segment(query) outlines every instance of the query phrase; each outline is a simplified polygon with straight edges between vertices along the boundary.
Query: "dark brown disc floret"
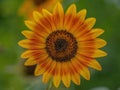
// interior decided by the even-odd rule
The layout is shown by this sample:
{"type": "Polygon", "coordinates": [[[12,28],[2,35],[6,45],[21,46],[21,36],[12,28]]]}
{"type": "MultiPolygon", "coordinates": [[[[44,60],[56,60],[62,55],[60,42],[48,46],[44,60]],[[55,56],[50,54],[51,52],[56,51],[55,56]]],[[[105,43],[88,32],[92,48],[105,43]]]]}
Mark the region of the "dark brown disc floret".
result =
{"type": "Polygon", "coordinates": [[[52,59],[60,62],[67,61],[71,60],[74,56],[75,58],[75,56],[77,52],[77,47],[78,49],[76,38],[70,33],[65,30],[59,30],[55,31],[50,34],[49,35],[46,40],[46,50],[49,55],[52,59]]]}

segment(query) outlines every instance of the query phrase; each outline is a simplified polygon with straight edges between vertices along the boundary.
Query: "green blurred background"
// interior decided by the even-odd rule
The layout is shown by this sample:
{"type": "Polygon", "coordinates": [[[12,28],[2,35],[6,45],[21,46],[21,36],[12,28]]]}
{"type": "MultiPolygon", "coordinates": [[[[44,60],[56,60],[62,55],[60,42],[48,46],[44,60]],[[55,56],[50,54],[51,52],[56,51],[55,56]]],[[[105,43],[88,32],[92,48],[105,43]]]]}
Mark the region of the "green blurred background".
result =
{"type": "MultiPolygon", "coordinates": [[[[63,4],[65,9],[69,6],[70,3],[76,3],[78,11],[84,8],[86,8],[88,12],[87,13],[87,17],[96,17],[97,21],[95,27],[99,27],[104,29],[105,33],[101,36],[100,37],[106,40],[108,44],[102,49],[105,50],[108,54],[108,56],[98,59],[98,60],[101,64],[103,68],[104,69],[100,72],[92,69],[90,69],[91,73],[91,79],[92,80],[88,81],[82,78],[81,81],[81,85],[76,87],[73,83],[69,89],[63,89],[66,90],[120,90],[120,0],[64,0],[63,4]]],[[[24,38],[21,34],[21,30],[27,29],[25,25],[24,26],[24,21],[23,17],[19,16],[18,15],[18,10],[23,2],[23,0],[0,0],[0,90],[45,90],[46,85],[43,84],[40,79],[42,77],[34,77],[31,75],[25,75],[24,72],[23,60],[20,59],[20,54],[21,54],[23,50],[22,48],[18,46],[17,42],[22,39],[24,38]]],[[[53,90],[59,90],[57,89],[50,89],[53,90]]]]}

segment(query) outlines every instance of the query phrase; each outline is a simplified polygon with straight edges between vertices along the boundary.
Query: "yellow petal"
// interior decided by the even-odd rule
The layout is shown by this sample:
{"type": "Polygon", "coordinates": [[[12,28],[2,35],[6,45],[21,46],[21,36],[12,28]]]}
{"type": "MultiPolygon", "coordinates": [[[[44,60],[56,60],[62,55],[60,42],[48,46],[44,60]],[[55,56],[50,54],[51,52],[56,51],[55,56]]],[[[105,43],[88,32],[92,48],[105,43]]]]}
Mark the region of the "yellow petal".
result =
{"type": "Polygon", "coordinates": [[[100,71],[101,69],[102,71],[102,68],[98,61],[97,62],[94,58],[84,57],[86,56],[77,55],[76,57],[78,61],[82,63],[83,64],[95,69],[100,71]]]}
{"type": "Polygon", "coordinates": [[[34,32],[28,31],[22,31],[22,33],[26,38],[30,39],[32,37],[33,33],[34,32]]]}
{"type": "Polygon", "coordinates": [[[42,79],[43,83],[47,83],[53,74],[54,70],[55,72],[56,65],[56,61],[54,61],[49,58],[48,59],[46,62],[48,64],[45,66],[46,72],[44,74],[42,79]]]}
{"type": "Polygon", "coordinates": [[[42,81],[45,83],[46,83],[50,80],[51,76],[51,72],[50,74],[47,70],[43,75],[42,81]]]}
{"type": "Polygon", "coordinates": [[[58,2],[55,7],[53,11],[54,14],[58,14],[61,15],[62,14],[63,15],[64,14],[64,10],[61,3],[58,2]]]}
{"type": "Polygon", "coordinates": [[[48,55],[46,51],[42,49],[38,49],[40,50],[27,50],[21,54],[21,58],[23,58],[36,57],[36,58],[40,57],[40,59],[44,59],[44,58],[48,57],[48,55]]]}
{"type": "Polygon", "coordinates": [[[71,78],[70,74],[66,74],[68,75],[63,75],[62,78],[63,83],[68,89],[70,86],[70,79],[71,81],[70,77],[71,78]]]}
{"type": "Polygon", "coordinates": [[[73,73],[75,74],[71,74],[72,81],[77,85],[80,85],[80,75],[77,73],[73,73]]]}
{"type": "Polygon", "coordinates": [[[21,58],[27,58],[31,56],[32,51],[30,50],[28,50],[26,51],[21,54],[21,58]]]}
{"type": "Polygon", "coordinates": [[[95,50],[93,55],[91,56],[95,58],[102,57],[103,57],[107,55],[107,53],[101,50],[97,49],[98,50],[95,50]]]}
{"type": "MultiPolygon", "coordinates": [[[[82,70],[80,72],[81,76],[83,76],[86,80],[90,80],[90,73],[87,67],[83,66],[85,67],[82,67],[82,70]]],[[[82,65],[81,64],[81,66],[82,66],[82,65]]]]}
{"type": "Polygon", "coordinates": [[[51,22],[50,19],[51,13],[44,9],[42,9],[42,14],[36,11],[34,11],[33,15],[36,22],[40,23],[39,24],[36,28],[39,30],[40,28],[41,32],[45,32],[49,33],[51,29],[51,24],[50,26],[51,22]],[[46,19],[47,19],[47,20],[46,21],[46,19]]]}
{"type": "Polygon", "coordinates": [[[98,38],[96,39],[95,40],[95,47],[100,48],[106,45],[107,44],[105,40],[98,38]]]}
{"type": "Polygon", "coordinates": [[[57,28],[59,29],[63,29],[63,25],[64,15],[64,11],[62,6],[61,3],[57,3],[53,11],[53,18],[57,28]]]}
{"type": "MultiPolygon", "coordinates": [[[[77,69],[74,67],[72,62],[70,60],[69,64],[69,68],[71,75],[71,79],[76,85],[80,85],[80,75],[77,69]]],[[[72,61],[73,61],[73,60],[72,59],[72,61]]],[[[78,69],[79,69],[79,68],[78,67],[78,69]]]]}
{"type": "Polygon", "coordinates": [[[76,8],[75,4],[72,4],[67,10],[65,14],[64,21],[64,29],[68,31],[70,31],[73,25],[72,25],[76,15],[76,8]]]}
{"type": "Polygon", "coordinates": [[[88,66],[97,70],[101,71],[102,69],[101,65],[99,64],[100,63],[95,60],[90,60],[92,61],[88,62],[88,66]]]}
{"type": "Polygon", "coordinates": [[[97,38],[94,40],[82,41],[78,42],[78,44],[79,48],[83,48],[87,47],[94,48],[100,48],[106,45],[106,41],[102,39],[98,38],[97,38]]]}
{"type": "Polygon", "coordinates": [[[86,25],[85,29],[86,27],[86,30],[90,30],[95,24],[96,20],[95,18],[89,18],[87,19],[86,19],[84,23],[86,25]]]}
{"type": "Polygon", "coordinates": [[[89,31],[87,29],[86,32],[84,30],[81,32],[76,31],[76,38],[78,38],[78,41],[82,41],[94,39],[99,36],[104,32],[103,30],[98,28],[99,29],[95,28],[97,29],[93,29],[89,31]],[[81,35],[81,33],[82,33],[82,34],[81,35]]]}
{"type": "Polygon", "coordinates": [[[24,48],[29,49],[35,49],[33,50],[40,49],[44,49],[45,48],[45,44],[44,44],[41,42],[36,42],[33,40],[24,39],[26,40],[22,40],[18,42],[19,45],[24,48]]]}
{"type": "Polygon", "coordinates": [[[36,68],[35,69],[35,73],[34,71],[35,76],[38,76],[44,73],[45,72],[45,68],[43,66],[42,68],[40,64],[37,64],[36,68]]]}
{"type": "Polygon", "coordinates": [[[79,62],[79,60],[78,60],[75,59],[71,60],[73,65],[77,71],[78,71],[80,75],[84,77],[86,80],[90,80],[90,73],[87,67],[83,65],[79,62]]]}
{"type": "Polygon", "coordinates": [[[68,67],[68,63],[66,62],[67,63],[63,62],[62,65],[62,81],[63,83],[67,88],[70,87],[71,78],[70,73],[68,67]]]}
{"type": "Polygon", "coordinates": [[[48,61],[50,62],[48,66],[47,64],[48,67],[45,69],[47,70],[44,74],[42,79],[43,83],[47,83],[50,79],[53,74],[54,71],[56,66],[56,62],[55,62],[51,60],[52,61],[48,61]]]}
{"type": "Polygon", "coordinates": [[[94,38],[95,38],[99,36],[104,33],[104,30],[99,28],[95,28],[97,29],[93,29],[90,31],[90,35],[91,33],[94,38]]]}
{"type": "Polygon", "coordinates": [[[48,31],[46,32],[51,33],[51,29],[53,32],[55,28],[52,18],[53,15],[47,10],[46,9],[42,9],[42,12],[44,20],[41,19],[41,23],[44,23],[42,22],[47,23],[43,25],[46,25],[44,26],[48,28],[48,31]]]}
{"type": "Polygon", "coordinates": [[[85,19],[87,10],[85,9],[82,10],[77,13],[77,15],[81,21],[82,23],[85,19]]]}
{"type": "Polygon", "coordinates": [[[91,39],[91,35],[86,35],[87,33],[90,32],[90,31],[95,24],[96,20],[95,18],[89,18],[85,20],[84,23],[79,25],[79,26],[74,33],[77,39],[78,38],[78,41],[83,41],[83,40],[89,39],[89,38],[91,39]],[[86,35],[86,36],[85,36],[86,35]]]}
{"type": "Polygon", "coordinates": [[[37,62],[34,58],[30,58],[27,60],[26,61],[24,64],[25,66],[29,66],[37,64],[37,62]]]}
{"type": "Polygon", "coordinates": [[[40,12],[34,11],[33,14],[33,16],[36,22],[39,22],[41,17],[43,16],[39,13],[40,12]]]}
{"type": "Polygon", "coordinates": [[[25,24],[29,29],[34,30],[36,24],[32,21],[27,20],[26,19],[25,24]]]}
{"type": "Polygon", "coordinates": [[[76,15],[76,6],[77,5],[74,4],[70,5],[66,12],[66,14],[75,15],[76,15]]]}
{"type": "MultiPolygon", "coordinates": [[[[74,36],[76,36],[76,34],[74,33],[77,31],[78,31],[78,27],[80,27],[84,21],[86,16],[86,9],[84,9],[80,11],[75,15],[77,16],[74,16],[72,21],[71,22],[70,27],[71,25],[70,30],[70,32],[74,34],[75,34],[74,36]]],[[[70,22],[69,18],[68,21],[69,22],[70,22]]],[[[80,32],[76,32],[79,33],[80,33],[80,32]]],[[[71,18],[72,18],[72,17],[71,16],[71,18]]]]}
{"type": "Polygon", "coordinates": [[[29,47],[30,40],[26,39],[24,40],[22,40],[17,43],[22,47],[27,48],[29,47]]]}
{"type": "MultiPolygon", "coordinates": [[[[38,76],[42,74],[48,70],[50,68],[52,61],[50,58],[46,58],[46,56],[39,58],[42,60],[36,60],[40,63],[37,64],[34,74],[35,72],[35,76],[38,76]]],[[[47,80],[46,78],[45,83],[47,80]]]]}
{"type": "Polygon", "coordinates": [[[54,86],[57,88],[59,87],[61,80],[61,63],[59,62],[57,62],[55,72],[53,79],[54,86]]]}
{"type": "Polygon", "coordinates": [[[47,10],[46,9],[42,9],[42,13],[44,17],[49,17],[53,15],[47,10]]]}

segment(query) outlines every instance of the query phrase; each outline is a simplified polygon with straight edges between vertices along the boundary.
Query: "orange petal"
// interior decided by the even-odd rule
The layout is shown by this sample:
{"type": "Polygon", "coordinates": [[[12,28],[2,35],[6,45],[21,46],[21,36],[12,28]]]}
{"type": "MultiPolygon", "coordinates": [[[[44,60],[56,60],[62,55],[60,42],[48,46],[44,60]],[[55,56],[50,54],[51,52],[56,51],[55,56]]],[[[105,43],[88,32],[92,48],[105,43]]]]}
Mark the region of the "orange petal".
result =
{"type": "Polygon", "coordinates": [[[71,78],[69,69],[68,64],[67,62],[63,62],[62,65],[62,81],[63,83],[67,88],[70,87],[71,78]]]}
{"type": "Polygon", "coordinates": [[[81,26],[85,19],[86,15],[86,9],[82,9],[84,10],[79,11],[75,17],[73,17],[73,21],[72,19],[70,26],[72,26],[70,28],[70,32],[74,34],[75,34],[74,37],[75,35],[76,37],[76,33],[79,33],[75,31],[78,31],[78,28],[81,26]]]}
{"type": "Polygon", "coordinates": [[[42,74],[46,71],[48,70],[46,69],[49,69],[52,62],[53,61],[49,58],[47,59],[41,59],[42,61],[38,64],[37,65],[35,71],[35,76],[38,76],[42,74]]]}
{"type": "Polygon", "coordinates": [[[75,19],[76,13],[76,5],[74,4],[72,4],[67,10],[65,14],[64,22],[64,26],[65,30],[66,30],[70,31],[72,26],[73,25],[71,25],[73,20],[75,19]]]}
{"type": "Polygon", "coordinates": [[[34,71],[35,76],[38,76],[42,74],[46,71],[45,68],[40,66],[40,64],[37,64],[36,68],[35,69],[35,73],[34,71]]]}
{"type": "Polygon", "coordinates": [[[44,57],[42,58],[47,57],[48,57],[48,55],[46,51],[42,49],[38,50],[28,50],[26,51],[21,54],[21,58],[27,58],[32,57],[36,58],[41,57],[39,58],[44,57]]]}
{"type": "Polygon", "coordinates": [[[41,44],[37,42],[32,42],[35,40],[31,41],[33,40],[24,39],[26,40],[22,40],[18,42],[19,45],[24,48],[31,49],[44,49],[45,48],[45,44],[41,43],[41,44]]]}
{"type": "Polygon", "coordinates": [[[94,58],[103,57],[107,55],[107,53],[101,50],[94,48],[84,47],[86,48],[78,48],[81,49],[77,51],[78,54],[88,57],[94,58]]]}
{"type": "Polygon", "coordinates": [[[84,35],[82,31],[81,33],[83,34],[76,34],[79,35],[77,38],[81,38],[77,41],[82,41],[94,39],[99,36],[104,32],[102,29],[93,29],[89,31],[87,31],[85,32],[84,30],[84,35]]]}
{"type": "Polygon", "coordinates": [[[88,57],[92,57],[92,56],[94,53],[96,49],[97,48],[84,47],[80,48],[77,49],[80,49],[76,52],[80,55],[82,55],[88,57]]]}
{"type": "Polygon", "coordinates": [[[93,40],[83,41],[78,42],[78,44],[79,48],[83,48],[87,47],[94,48],[100,48],[106,45],[106,41],[102,39],[98,38],[97,38],[93,40]]]}
{"type": "Polygon", "coordinates": [[[80,74],[82,76],[87,80],[90,80],[90,73],[87,67],[83,65],[79,62],[79,60],[74,59],[73,58],[72,63],[74,67],[80,74]]]}
{"type": "Polygon", "coordinates": [[[77,38],[80,38],[81,37],[90,31],[95,24],[96,20],[95,18],[89,18],[85,20],[83,24],[79,26],[79,27],[76,31],[75,33],[77,38]]]}
{"type": "Polygon", "coordinates": [[[41,30],[42,34],[44,33],[46,36],[45,31],[47,34],[50,33],[52,27],[51,26],[51,19],[49,15],[51,14],[47,11],[48,10],[42,9],[42,14],[38,12],[35,11],[33,14],[34,16],[34,18],[37,23],[37,25],[35,27],[35,32],[39,31],[38,32],[39,34],[41,30]]]}
{"type": "Polygon", "coordinates": [[[46,26],[46,31],[49,33],[52,31],[56,30],[56,28],[52,19],[52,15],[53,16],[48,10],[44,9],[42,9],[42,13],[43,17],[40,22],[45,28],[46,26]],[[46,24],[45,25],[45,23],[46,23],[46,24]]]}
{"type": "Polygon", "coordinates": [[[63,25],[64,15],[64,11],[62,6],[61,3],[57,3],[53,11],[53,18],[55,23],[57,27],[57,29],[61,30],[62,28],[63,30],[63,25]]]}
{"type": "MultiPolygon", "coordinates": [[[[45,25],[48,25],[46,27],[49,29],[48,32],[56,30],[56,27],[53,21],[52,16],[53,16],[48,10],[44,9],[42,9],[42,13],[44,18],[47,22],[46,23],[49,23],[45,25]]],[[[44,22],[45,23],[45,21],[43,20],[40,22],[43,23],[44,22]]]]}
{"type": "Polygon", "coordinates": [[[78,69],[75,69],[71,61],[69,64],[69,67],[71,75],[71,79],[76,85],[80,85],[80,76],[77,70],[78,69]]]}
{"type": "Polygon", "coordinates": [[[100,62],[98,62],[93,58],[86,57],[81,55],[77,55],[76,57],[78,61],[79,59],[79,62],[90,67],[100,71],[102,68],[100,64],[98,63],[100,62]]]}
{"type": "Polygon", "coordinates": [[[56,66],[56,61],[54,61],[50,59],[49,58],[49,62],[50,62],[47,66],[46,68],[45,66],[46,70],[45,74],[44,74],[42,79],[43,83],[47,83],[53,74],[55,70],[56,66]]]}
{"type": "Polygon", "coordinates": [[[76,57],[79,62],[85,65],[100,71],[102,68],[100,64],[93,58],[86,57],[81,55],[77,55],[76,57]]]}
{"type": "Polygon", "coordinates": [[[94,39],[102,34],[104,31],[99,29],[95,29],[95,31],[93,28],[92,30],[83,34],[80,34],[83,32],[78,33],[77,31],[78,35],[77,33],[76,38],[79,38],[77,39],[78,43],[80,41],[86,41],[94,39]]]}
{"type": "Polygon", "coordinates": [[[61,80],[61,63],[59,62],[57,62],[56,66],[55,73],[53,77],[53,82],[55,87],[58,88],[60,84],[61,80]]]}

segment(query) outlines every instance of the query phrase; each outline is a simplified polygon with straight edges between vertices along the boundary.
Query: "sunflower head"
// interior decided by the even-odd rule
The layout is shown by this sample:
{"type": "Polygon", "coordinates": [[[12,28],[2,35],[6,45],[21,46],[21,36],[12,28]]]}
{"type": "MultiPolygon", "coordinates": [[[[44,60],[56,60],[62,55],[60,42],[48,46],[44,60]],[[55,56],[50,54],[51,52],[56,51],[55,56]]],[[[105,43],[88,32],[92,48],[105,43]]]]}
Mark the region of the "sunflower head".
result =
{"type": "Polygon", "coordinates": [[[34,71],[35,76],[43,75],[42,82],[46,83],[52,78],[54,86],[57,87],[59,86],[61,81],[62,81],[65,86],[68,87],[70,86],[70,82],[73,81],[76,85],[80,85],[80,76],[81,76],[88,80],[90,79],[90,73],[88,68],[90,67],[96,69],[96,70],[100,70],[102,69],[100,64],[99,63],[96,59],[96,58],[105,56],[107,55],[104,51],[100,50],[100,48],[106,45],[106,41],[97,37],[99,36],[104,32],[103,29],[97,28],[93,28],[94,24],[95,24],[96,20],[94,17],[85,19],[86,15],[86,9],[84,9],[78,12],[76,12],[76,5],[74,4],[70,5],[66,12],[64,12],[64,10],[61,4],[62,3],[57,3],[53,10],[53,13],[51,13],[45,9],[42,9],[42,12],[38,12],[34,11],[33,13],[34,21],[28,21],[30,20],[25,21],[26,26],[31,30],[26,30],[21,32],[27,39],[19,41],[19,45],[27,49],[24,53],[22,53],[21,57],[27,59],[25,63],[26,66],[36,65],[35,72],[34,71]]]}
{"type": "Polygon", "coordinates": [[[52,10],[52,9],[58,1],[62,2],[62,0],[25,0],[19,10],[19,15],[22,15],[26,17],[32,18],[32,12],[35,10],[39,11],[40,13],[43,7],[44,8],[50,11],[52,10]]]}

